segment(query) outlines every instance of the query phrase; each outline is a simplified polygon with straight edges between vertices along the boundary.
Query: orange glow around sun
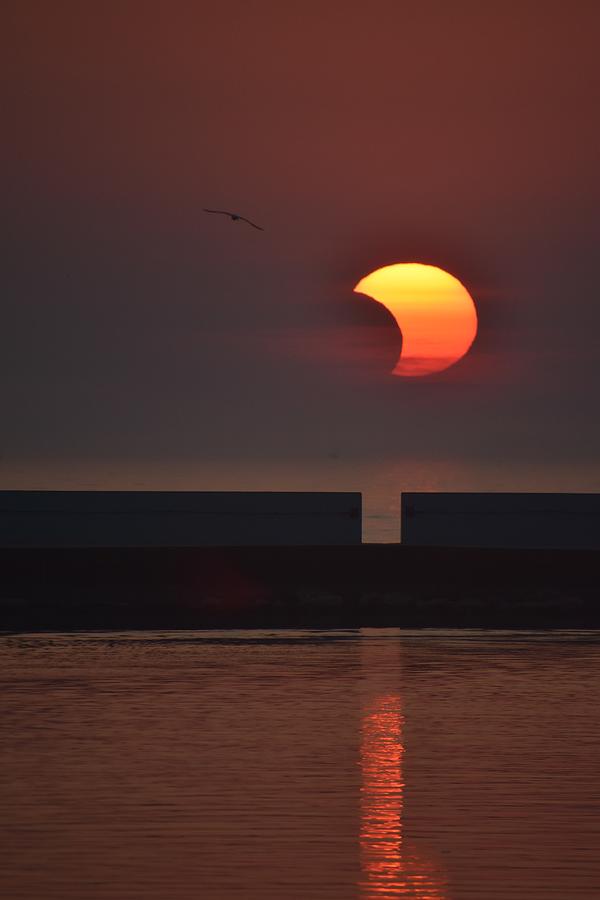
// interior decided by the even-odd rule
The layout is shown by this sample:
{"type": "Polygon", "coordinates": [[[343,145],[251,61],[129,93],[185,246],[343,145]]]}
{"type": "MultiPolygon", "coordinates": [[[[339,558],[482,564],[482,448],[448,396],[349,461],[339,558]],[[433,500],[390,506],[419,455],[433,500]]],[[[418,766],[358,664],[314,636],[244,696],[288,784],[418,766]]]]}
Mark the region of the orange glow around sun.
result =
{"type": "Polygon", "coordinates": [[[354,288],[355,292],[365,294],[385,306],[395,319],[402,334],[402,350],[392,374],[411,377],[427,375],[447,369],[467,353],[477,333],[477,315],[473,299],[458,279],[438,267],[416,263],[403,263],[383,267],[362,278],[354,288]]]}

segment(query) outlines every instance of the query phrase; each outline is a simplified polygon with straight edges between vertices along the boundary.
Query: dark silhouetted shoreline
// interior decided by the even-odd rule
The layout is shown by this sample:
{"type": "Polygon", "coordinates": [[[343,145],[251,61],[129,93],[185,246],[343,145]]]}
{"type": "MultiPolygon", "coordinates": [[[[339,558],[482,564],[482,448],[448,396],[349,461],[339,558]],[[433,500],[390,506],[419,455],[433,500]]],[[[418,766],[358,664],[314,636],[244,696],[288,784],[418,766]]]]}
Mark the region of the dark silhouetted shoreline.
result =
{"type": "Polygon", "coordinates": [[[81,549],[0,549],[0,631],[103,629],[185,629],[255,627],[342,627],[381,626],[412,627],[600,627],[600,605],[598,597],[598,550],[535,550],[409,547],[396,544],[312,547],[81,549]]]}

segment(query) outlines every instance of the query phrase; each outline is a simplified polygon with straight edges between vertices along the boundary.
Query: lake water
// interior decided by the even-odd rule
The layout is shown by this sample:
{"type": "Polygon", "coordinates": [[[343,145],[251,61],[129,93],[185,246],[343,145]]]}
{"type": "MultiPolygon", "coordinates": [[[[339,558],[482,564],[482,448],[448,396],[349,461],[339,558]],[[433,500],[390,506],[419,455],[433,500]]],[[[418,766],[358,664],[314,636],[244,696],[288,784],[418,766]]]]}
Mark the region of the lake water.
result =
{"type": "Polygon", "coordinates": [[[600,897],[600,632],[345,631],[53,634],[0,637],[0,826],[0,896],[5,900],[139,900],[370,898],[579,900],[600,897]]]}

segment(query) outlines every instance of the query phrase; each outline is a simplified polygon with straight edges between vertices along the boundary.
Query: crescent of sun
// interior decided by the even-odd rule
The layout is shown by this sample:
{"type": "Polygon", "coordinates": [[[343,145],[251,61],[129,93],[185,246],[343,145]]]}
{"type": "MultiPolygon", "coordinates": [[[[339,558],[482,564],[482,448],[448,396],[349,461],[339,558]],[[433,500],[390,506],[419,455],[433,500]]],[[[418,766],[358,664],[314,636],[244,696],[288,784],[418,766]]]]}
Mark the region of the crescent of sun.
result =
{"type": "Polygon", "coordinates": [[[407,377],[423,376],[442,371],[454,364],[469,351],[477,332],[477,315],[473,299],[458,279],[438,267],[416,263],[404,263],[385,266],[374,271],[360,280],[354,288],[355,292],[365,294],[385,306],[394,318],[402,334],[402,350],[391,374],[407,377]]]}

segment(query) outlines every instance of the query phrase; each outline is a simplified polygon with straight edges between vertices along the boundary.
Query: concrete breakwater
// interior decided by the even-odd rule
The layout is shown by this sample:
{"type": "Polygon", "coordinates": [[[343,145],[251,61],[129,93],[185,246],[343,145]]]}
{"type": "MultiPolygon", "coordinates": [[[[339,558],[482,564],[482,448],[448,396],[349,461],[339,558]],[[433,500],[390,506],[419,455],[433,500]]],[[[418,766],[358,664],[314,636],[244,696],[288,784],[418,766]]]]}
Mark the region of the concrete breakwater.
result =
{"type": "Polygon", "coordinates": [[[341,627],[378,626],[598,626],[598,563],[600,556],[600,496],[535,494],[403,494],[402,499],[402,544],[361,544],[362,500],[360,493],[215,492],[6,492],[0,492],[0,629],[139,628],[180,628],[319,625],[341,627]]]}
{"type": "MultiPolygon", "coordinates": [[[[362,539],[362,494],[354,492],[57,491],[0,491],[0,548],[80,548],[103,547],[121,548],[150,547],[158,548],[358,545],[362,539]]],[[[406,545],[428,547],[600,549],[600,494],[492,493],[403,493],[401,497],[401,521],[396,538],[406,545]]]]}
{"type": "Polygon", "coordinates": [[[236,492],[152,491],[0,491],[0,547],[17,548],[88,548],[97,547],[128,548],[143,547],[147,548],[221,546],[269,546],[344,545],[361,544],[362,498],[359,492],[236,492]]]}
{"type": "Polygon", "coordinates": [[[388,626],[525,627],[600,627],[599,551],[489,548],[446,548],[361,544],[355,546],[146,548],[0,548],[0,630],[54,630],[88,628],[166,628],[329,626],[335,627],[388,626]]]}

